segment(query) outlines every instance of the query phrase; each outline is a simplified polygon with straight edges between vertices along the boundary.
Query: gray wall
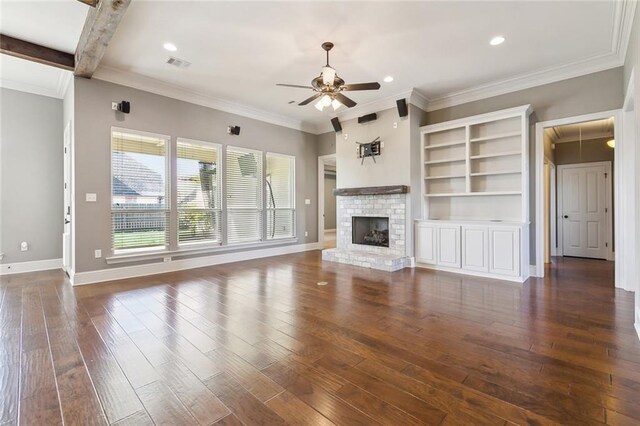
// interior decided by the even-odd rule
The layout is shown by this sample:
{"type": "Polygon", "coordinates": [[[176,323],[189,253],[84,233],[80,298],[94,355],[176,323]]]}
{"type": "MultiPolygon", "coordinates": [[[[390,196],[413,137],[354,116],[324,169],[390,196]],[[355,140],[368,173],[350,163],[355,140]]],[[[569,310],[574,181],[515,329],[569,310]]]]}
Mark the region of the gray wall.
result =
{"type": "Polygon", "coordinates": [[[318,135],[318,156],[333,154],[337,153],[336,152],[336,133],[332,131],[318,135]]]}
{"type": "Polygon", "coordinates": [[[63,153],[62,100],[6,89],[0,89],[0,120],[2,124],[0,136],[0,251],[6,255],[1,263],[10,263],[62,258],[63,208],[63,153]],[[24,252],[20,251],[20,241],[28,241],[30,250],[24,252]]]}
{"type": "MultiPolygon", "coordinates": [[[[635,16],[625,60],[624,71],[624,88],[626,88],[630,78],[633,67],[636,66],[636,80],[637,82],[640,78],[637,74],[640,73],[640,6],[636,6],[635,16]]],[[[640,89],[636,83],[636,93],[640,93],[640,89]]]]}
{"type": "Polygon", "coordinates": [[[227,113],[123,86],[98,80],[75,79],[75,220],[76,272],[81,272],[109,268],[104,259],[94,259],[94,249],[101,249],[106,257],[111,252],[110,203],[110,131],[112,126],[170,135],[173,142],[178,137],[207,141],[292,155],[296,157],[297,234],[299,243],[317,242],[317,172],[318,136],[227,113]],[[131,102],[131,114],[124,115],[111,110],[111,101],[127,100],[131,102]],[[242,128],[239,136],[228,135],[226,131],[228,125],[238,125],[242,128]],[[85,193],[97,193],[97,203],[85,203],[85,193]],[[311,205],[304,205],[305,198],[311,199],[311,205]],[[310,235],[305,238],[305,230],[310,235]]]}
{"type": "Polygon", "coordinates": [[[586,140],[582,142],[582,149],[580,149],[580,141],[568,142],[555,144],[555,164],[557,165],[582,163],[604,161],[611,161],[613,164],[614,156],[614,150],[607,145],[607,141],[613,138],[599,138],[601,139],[586,140]]]}
{"type": "Polygon", "coordinates": [[[431,124],[499,110],[526,104],[532,104],[534,111],[531,117],[530,138],[530,221],[530,256],[531,264],[535,264],[535,179],[535,159],[534,155],[535,139],[535,122],[540,121],[546,121],[561,118],[621,108],[624,100],[623,87],[623,69],[621,67],[612,69],[498,96],[434,111],[427,112],[427,123],[431,124]]]}
{"type": "Polygon", "coordinates": [[[333,193],[333,191],[336,187],[336,175],[334,171],[327,173],[325,171],[324,180],[324,229],[336,229],[336,216],[337,212],[336,203],[336,197],[333,193]]]}

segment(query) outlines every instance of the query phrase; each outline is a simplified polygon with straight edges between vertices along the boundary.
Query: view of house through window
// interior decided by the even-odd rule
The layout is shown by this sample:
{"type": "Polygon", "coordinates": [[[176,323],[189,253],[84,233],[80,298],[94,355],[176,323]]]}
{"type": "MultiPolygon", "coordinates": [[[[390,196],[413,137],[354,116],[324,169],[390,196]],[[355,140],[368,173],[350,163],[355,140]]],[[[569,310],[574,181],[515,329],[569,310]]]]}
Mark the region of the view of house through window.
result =
{"type": "Polygon", "coordinates": [[[170,137],[128,130],[114,129],[112,133],[112,247],[114,253],[130,250],[167,250],[174,240],[181,247],[197,244],[228,244],[249,243],[295,237],[295,157],[235,147],[227,147],[224,159],[221,145],[180,138],[176,141],[175,179],[177,183],[175,191],[177,209],[172,216],[177,222],[177,226],[169,226],[169,217],[172,212],[169,185],[172,168],[169,167],[170,137]],[[223,170],[226,181],[223,189],[223,170]]]}
{"type": "Polygon", "coordinates": [[[177,139],[177,197],[178,219],[178,244],[209,242],[222,242],[222,217],[220,159],[220,145],[177,139]]]}
{"type": "Polygon", "coordinates": [[[117,131],[112,131],[112,246],[115,251],[142,248],[165,248],[168,244],[168,222],[169,208],[167,176],[167,157],[168,137],[117,131]]]}

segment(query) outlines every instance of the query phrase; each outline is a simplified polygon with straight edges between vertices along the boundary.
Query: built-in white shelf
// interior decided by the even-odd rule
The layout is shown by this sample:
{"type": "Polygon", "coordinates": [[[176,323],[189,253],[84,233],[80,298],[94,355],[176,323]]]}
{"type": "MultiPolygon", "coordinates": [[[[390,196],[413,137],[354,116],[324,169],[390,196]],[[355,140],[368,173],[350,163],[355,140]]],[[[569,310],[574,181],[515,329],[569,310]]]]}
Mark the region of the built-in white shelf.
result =
{"type": "Polygon", "coordinates": [[[416,262],[418,266],[523,282],[529,275],[529,139],[529,116],[532,111],[530,104],[509,109],[421,127],[422,195],[422,219],[416,223],[414,238],[416,262]]]}
{"type": "Polygon", "coordinates": [[[498,152],[487,154],[478,155],[470,156],[469,158],[473,160],[489,158],[501,157],[510,156],[517,156],[522,154],[522,152],[521,151],[517,151],[513,150],[515,151],[498,152]]]}
{"type": "Polygon", "coordinates": [[[482,176],[502,175],[519,174],[522,172],[519,170],[507,170],[505,171],[497,171],[485,172],[471,173],[470,175],[471,177],[482,176]]]}
{"type": "Polygon", "coordinates": [[[495,196],[516,195],[520,195],[523,193],[520,191],[493,191],[491,192],[475,192],[453,193],[443,193],[439,194],[437,193],[425,194],[425,197],[458,197],[481,196],[495,196]]]}
{"type": "Polygon", "coordinates": [[[448,179],[463,178],[467,177],[466,176],[465,174],[461,174],[459,175],[453,175],[433,176],[428,176],[423,179],[427,180],[448,179]]]}
{"type": "Polygon", "coordinates": [[[466,144],[466,140],[461,140],[463,141],[457,141],[445,143],[441,143],[432,145],[425,146],[424,148],[425,150],[442,148],[459,145],[464,145],[466,144]]]}
{"type": "Polygon", "coordinates": [[[454,162],[462,162],[466,161],[466,158],[462,157],[464,158],[455,158],[439,160],[425,161],[424,163],[425,165],[440,164],[454,162]]]}
{"type": "Polygon", "coordinates": [[[481,142],[494,140],[508,138],[512,137],[521,136],[522,133],[519,131],[515,132],[511,132],[499,134],[488,136],[475,138],[471,138],[470,141],[472,143],[477,142],[481,142]]]}

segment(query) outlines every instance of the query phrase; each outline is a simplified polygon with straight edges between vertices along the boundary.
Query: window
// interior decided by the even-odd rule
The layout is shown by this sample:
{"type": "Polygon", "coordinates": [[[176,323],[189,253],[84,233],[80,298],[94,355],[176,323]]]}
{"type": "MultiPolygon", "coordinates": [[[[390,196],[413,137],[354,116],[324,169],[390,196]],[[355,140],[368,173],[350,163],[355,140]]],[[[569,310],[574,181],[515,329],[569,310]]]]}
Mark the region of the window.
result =
{"type": "Polygon", "coordinates": [[[177,140],[177,186],[178,244],[183,245],[197,243],[221,243],[222,236],[221,163],[220,146],[213,144],[182,139],[177,140]]]}
{"type": "Polygon", "coordinates": [[[253,242],[262,240],[262,207],[263,181],[262,152],[234,147],[228,147],[226,158],[226,193],[227,203],[226,207],[227,217],[227,242],[230,244],[246,242],[253,242]]]}
{"type": "Polygon", "coordinates": [[[168,137],[128,131],[119,131],[113,130],[111,140],[112,196],[112,247],[115,252],[133,249],[165,249],[168,245],[169,187],[167,183],[168,168],[167,153],[169,141],[168,137]]]}
{"type": "Polygon", "coordinates": [[[285,238],[294,236],[295,207],[295,158],[291,156],[267,153],[266,158],[266,202],[267,212],[266,217],[267,239],[274,239],[285,238]]]}

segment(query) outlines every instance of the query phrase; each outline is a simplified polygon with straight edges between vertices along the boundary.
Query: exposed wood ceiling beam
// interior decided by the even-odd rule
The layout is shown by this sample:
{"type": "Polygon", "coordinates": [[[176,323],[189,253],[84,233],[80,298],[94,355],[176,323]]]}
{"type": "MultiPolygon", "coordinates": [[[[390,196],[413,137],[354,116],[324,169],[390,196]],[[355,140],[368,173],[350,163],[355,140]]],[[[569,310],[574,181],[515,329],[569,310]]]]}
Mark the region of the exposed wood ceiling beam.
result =
{"type": "Polygon", "coordinates": [[[92,7],[96,7],[98,0],[77,0],[80,1],[82,3],[83,3],[92,7]]]}
{"type": "Polygon", "coordinates": [[[36,62],[68,70],[74,70],[74,55],[15,38],[0,33],[0,52],[9,55],[36,62]]]}
{"type": "Polygon", "coordinates": [[[74,74],[81,77],[90,78],[98,66],[104,54],[109,43],[130,3],[130,0],[101,0],[96,7],[89,10],[77,47],[75,57],[75,69],[74,74]]]}

